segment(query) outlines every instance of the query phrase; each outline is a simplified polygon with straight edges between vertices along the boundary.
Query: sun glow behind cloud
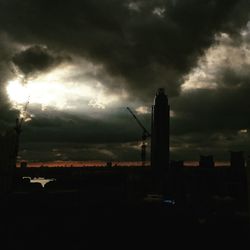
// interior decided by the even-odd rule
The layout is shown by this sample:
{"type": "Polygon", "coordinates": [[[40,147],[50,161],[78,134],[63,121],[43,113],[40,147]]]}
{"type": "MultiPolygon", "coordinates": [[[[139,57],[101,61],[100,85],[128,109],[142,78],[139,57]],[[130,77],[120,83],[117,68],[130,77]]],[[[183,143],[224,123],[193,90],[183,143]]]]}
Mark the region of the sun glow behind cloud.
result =
{"type": "Polygon", "coordinates": [[[49,73],[38,76],[32,79],[29,79],[24,83],[23,79],[19,77],[8,82],[7,88],[6,88],[8,96],[13,105],[13,107],[19,109],[19,105],[24,105],[28,100],[30,104],[40,104],[43,111],[48,107],[52,107],[59,110],[79,109],[81,105],[86,105],[93,108],[104,109],[107,105],[115,103],[121,100],[121,96],[109,92],[101,82],[95,79],[85,79],[83,78],[74,80],[75,73],[76,75],[80,69],[75,66],[70,65],[55,69],[49,73]]]}

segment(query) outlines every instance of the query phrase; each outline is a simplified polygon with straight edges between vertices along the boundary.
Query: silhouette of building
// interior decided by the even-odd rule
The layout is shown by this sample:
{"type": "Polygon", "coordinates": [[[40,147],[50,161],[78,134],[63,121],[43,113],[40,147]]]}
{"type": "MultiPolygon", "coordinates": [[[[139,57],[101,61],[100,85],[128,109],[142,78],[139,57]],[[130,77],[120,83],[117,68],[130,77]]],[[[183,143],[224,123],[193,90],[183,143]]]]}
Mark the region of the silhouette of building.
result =
{"type": "Polygon", "coordinates": [[[170,117],[169,115],[170,107],[169,109],[168,99],[165,93],[163,88],[159,88],[157,92],[155,97],[154,104],[152,107],[151,134],[151,165],[154,171],[158,173],[164,173],[169,167],[169,121],[170,117]]]}
{"type": "Polygon", "coordinates": [[[245,166],[245,162],[244,155],[243,151],[230,151],[230,166],[235,169],[243,169],[245,166]]]}
{"type": "Polygon", "coordinates": [[[250,168],[250,155],[247,156],[246,167],[249,168],[250,168]]]}
{"type": "Polygon", "coordinates": [[[202,154],[200,157],[199,163],[199,167],[206,168],[213,168],[215,166],[213,156],[211,155],[203,156],[202,154]]]}
{"type": "Polygon", "coordinates": [[[15,129],[10,130],[6,131],[0,135],[0,193],[5,193],[10,191],[11,190],[13,174],[14,169],[16,166],[17,149],[18,139],[18,134],[15,129]]]}
{"type": "Polygon", "coordinates": [[[250,155],[248,155],[247,160],[246,170],[247,178],[247,186],[248,202],[248,207],[249,219],[250,217],[250,155]]]}
{"type": "Polygon", "coordinates": [[[171,168],[180,168],[184,167],[184,162],[181,160],[172,160],[170,163],[171,168]]]}
{"type": "Polygon", "coordinates": [[[20,166],[22,168],[27,168],[27,161],[21,161],[20,166]]]}
{"type": "Polygon", "coordinates": [[[108,161],[107,163],[106,161],[106,167],[112,167],[112,161],[108,161]]]}

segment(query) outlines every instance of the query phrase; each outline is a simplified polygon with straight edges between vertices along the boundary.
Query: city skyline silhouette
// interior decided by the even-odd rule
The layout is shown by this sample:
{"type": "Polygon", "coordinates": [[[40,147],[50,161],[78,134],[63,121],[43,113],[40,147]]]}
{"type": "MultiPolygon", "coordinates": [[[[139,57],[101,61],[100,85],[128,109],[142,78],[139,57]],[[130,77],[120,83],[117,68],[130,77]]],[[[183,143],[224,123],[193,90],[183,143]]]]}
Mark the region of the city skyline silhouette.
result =
{"type": "Polygon", "coordinates": [[[53,1],[43,0],[0,0],[0,225],[1,245],[3,249],[53,248],[83,249],[98,246],[105,247],[148,248],[171,247],[171,242],[176,248],[181,243],[193,248],[200,240],[203,246],[208,243],[218,246],[220,241],[226,247],[236,241],[238,246],[245,246],[250,234],[250,61],[250,1],[244,0],[184,0],[115,0],[93,1],[89,0],[53,1]]]}

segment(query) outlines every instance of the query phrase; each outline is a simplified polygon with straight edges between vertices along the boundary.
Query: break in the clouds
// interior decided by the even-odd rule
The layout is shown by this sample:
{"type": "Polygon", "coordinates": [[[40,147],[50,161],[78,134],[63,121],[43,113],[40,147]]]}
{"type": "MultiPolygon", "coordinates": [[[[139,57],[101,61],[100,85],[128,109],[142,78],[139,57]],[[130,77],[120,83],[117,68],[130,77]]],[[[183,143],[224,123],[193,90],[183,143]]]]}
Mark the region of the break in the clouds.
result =
{"type": "Polygon", "coordinates": [[[173,95],[177,94],[182,83],[181,78],[196,64],[197,60],[214,41],[214,37],[217,32],[226,32],[236,36],[240,29],[245,24],[248,17],[249,4],[246,0],[237,1],[233,0],[223,1],[214,1],[210,0],[202,1],[195,0],[183,1],[165,1],[161,0],[149,1],[115,1],[111,0],[99,1],[87,0],[83,1],[75,0],[69,2],[65,1],[27,0],[29,1],[0,1],[0,7],[1,11],[0,15],[1,31],[7,33],[13,40],[23,44],[42,44],[51,48],[79,55],[94,63],[103,65],[110,75],[123,79],[126,83],[125,87],[133,93],[143,98],[151,96],[152,89],[160,85],[167,87],[169,94],[173,95]]]}
{"type": "Polygon", "coordinates": [[[188,150],[196,148],[198,153],[206,152],[210,154],[215,153],[222,159],[231,150],[241,150],[249,152],[249,148],[250,138],[249,134],[250,120],[250,113],[248,108],[250,104],[249,98],[250,88],[250,56],[249,43],[248,39],[249,33],[249,22],[241,32],[241,36],[236,40],[225,34],[220,34],[217,38],[217,43],[210,47],[204,56],[200,58],[198,65],[185,77],[186,81],[182,84],[182,93],[179,98],[175,98],[172,103],[176,115],[172,121],[172,125],[175,143],[173,144],[178,145],[178,138],[183,138],[183,143],[179,149],[183,151],[183,145],[188,145],[188,150]]]}
{"type": "MultiPolygon", "coordinates": [[[[155,0],[151,1],[129,0],[122,1],[110,0],[101,1],[85,0],[62,1],[30,0],[24,1],[18,0],[0,1],[0,112],[0,126],[4,127],[11,123],[17,115],[18,105],[30,101],[29,111],[34,119],[27,124],[22,136],[26,143],[34,143],[43,140],[52,143],[63,143],[72,142],[108,145],[105,150],[116,151],[108,146],[112,142],[131,143],[140,138],[141,131],[129,115],[121,115],[126,106],[131,106],[146,125],[150,128],[150,108],[155,91],[159,87],[164,87],[170,98],[171,112],[171,128],[172,154],[182,158],[204,151],[208,152],[210,148],[219,153],[235,146],[242,134],[237,131],[249,131],[249,113],[247,109],[249,88],[249,50],[250,44],[249,19],[250,3],[246,0],[203,0],[155,0]],[[54,130],[54,121],[61,126],[54,130]],[[67,121],[68,115],[72,116],[70,125],[67,121]]],[[[125,153],[125,149],[121,147],[121,152],[125,153]]],[[[79,160],[83,156],[79,152],[79,160]]],[[[249,145],[245,139],[245,146],[249,145]]]]}

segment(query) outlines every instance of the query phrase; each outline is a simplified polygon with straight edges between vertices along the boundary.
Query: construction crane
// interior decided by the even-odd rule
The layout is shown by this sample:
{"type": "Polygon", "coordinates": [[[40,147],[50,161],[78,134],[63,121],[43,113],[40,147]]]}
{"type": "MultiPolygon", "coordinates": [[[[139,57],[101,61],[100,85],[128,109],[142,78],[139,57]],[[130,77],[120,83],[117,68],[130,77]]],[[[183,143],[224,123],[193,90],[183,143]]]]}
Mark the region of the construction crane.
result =
{"type": "Polygon", "coordinates": [[[140,121],[135,115],[129,107],[127,107],[128,111],[130,112],[137,122],[138,124],[142,129],[142,137],[141,152],[141,156],[142,166],[145,166],[146,158],[146,139],[152,135],[148,132],[148,131],[143,125],[140,121]]]}
{"type": "MultiPolygon", "coordinates": [[[[24,122],[24,117],[19,117],[21,118],[16,118],[16,123],[15,130],[18,135],[20,135],[23,122],[24,122]]],[[[28,100],[25,104],[23,109],[23,113],[26,113],[27,111],[28,106],[29,102],[29,98],[28,100]]]]}
{"type": "MultiPolygon", "coordinates": [[[[14,131],[15,129],[17,135],[16,137],[15,152],[14,150],[15,154],[15,162],[17,159],[19,148],[20,136],[22,129],[22,125],[24,121],[24,117],[19,117],[21,118],[16,118],[16,124],[14,128],[14,131]]],[[[24,114],[27,110],[29,102],[29,97],[28,100],[25,104],[23,110],[24,114]]]]}

